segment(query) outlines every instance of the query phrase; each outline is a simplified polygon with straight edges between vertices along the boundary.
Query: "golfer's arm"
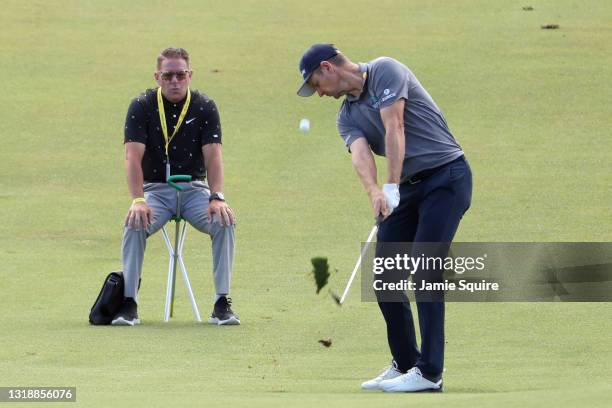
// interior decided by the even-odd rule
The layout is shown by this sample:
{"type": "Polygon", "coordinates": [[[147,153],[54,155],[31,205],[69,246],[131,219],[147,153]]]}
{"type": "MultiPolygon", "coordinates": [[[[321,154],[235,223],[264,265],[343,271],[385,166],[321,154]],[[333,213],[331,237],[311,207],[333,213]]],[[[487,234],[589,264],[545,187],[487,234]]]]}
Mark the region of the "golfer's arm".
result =
{"type": "Polygon", "coordinates": [[[358,176],[362,183],[369,197],[378,188],[377,181],[377,168],[371,151],[365,138],[359,138],[352,143],[350,147],[352,163],[358,176]]]}
{"type": "Polygon", "coordinates": [[[385,128],[385,155],[387,159],[388,171],[388,179],[387,183],[399,184],[400,180],[405,152],[405,143],[403,115],[404,111],[405,100],[401,98],[396,102],[380,111],[383,124],[385,128]]]}
{"type": "Polygon", "coordinates": [[[132,198],[144,197],[143,184],[144,184],[142,166],[142,160],[145,150],[145,145],[138,142],[127,142],[125,145],[125,165],[128,187],[132,198]]]}
{"type": "Polygon", "coordinates": [[[222,157],[222,145],[219,143],[210,143],[203,146],[202,148],[207,174],[207,178],[211,193],[214,192],[222,192],[223,190],[224,173],[222,157]]]}

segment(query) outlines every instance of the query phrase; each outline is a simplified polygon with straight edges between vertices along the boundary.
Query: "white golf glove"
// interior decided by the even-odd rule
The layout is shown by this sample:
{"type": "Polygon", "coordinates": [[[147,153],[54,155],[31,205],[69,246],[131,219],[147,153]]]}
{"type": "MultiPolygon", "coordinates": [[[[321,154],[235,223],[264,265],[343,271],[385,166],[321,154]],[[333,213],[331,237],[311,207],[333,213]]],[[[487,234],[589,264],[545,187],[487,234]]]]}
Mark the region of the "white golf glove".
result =
{"type": "Polygon", "coordinates": [[[385,194],[387,206],[389,210],[390,215],[398,205],[400,201],[399,186],[398,184],[383,184],[383,193],[385,194]]]}

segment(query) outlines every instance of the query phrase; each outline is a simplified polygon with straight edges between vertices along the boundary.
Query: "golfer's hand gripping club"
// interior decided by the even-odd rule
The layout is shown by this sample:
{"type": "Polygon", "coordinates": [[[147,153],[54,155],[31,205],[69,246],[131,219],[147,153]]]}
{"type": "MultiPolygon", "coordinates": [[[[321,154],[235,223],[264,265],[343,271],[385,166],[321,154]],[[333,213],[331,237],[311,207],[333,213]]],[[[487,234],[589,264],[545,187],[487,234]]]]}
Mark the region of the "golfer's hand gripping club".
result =
{"type": "Polygon", "coordinates": [[[369,196],[374,214],[378,217],[382,217],[382,219],[386,219],[394,210],[398,206],[400,201],[399,186],[398,184],[384,184],[381,190],[377,185],[369,191],[369,196]]]}
{"type": "Polygon", "coordinates": [[[382,190],[385,195],[386,202],[389,213],[388,215],[392,214],[395,209],[399,204],[400,200],[399,185],[397,184],[384,184],[382,190]]]}

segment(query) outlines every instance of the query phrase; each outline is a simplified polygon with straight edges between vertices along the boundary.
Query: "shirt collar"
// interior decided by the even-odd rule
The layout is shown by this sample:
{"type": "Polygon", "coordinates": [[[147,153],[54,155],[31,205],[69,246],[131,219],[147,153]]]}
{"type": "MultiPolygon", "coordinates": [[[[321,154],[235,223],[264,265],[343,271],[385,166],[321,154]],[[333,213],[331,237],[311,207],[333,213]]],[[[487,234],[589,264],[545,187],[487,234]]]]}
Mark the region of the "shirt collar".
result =
{"type": "MultiPolygon", "coordinates": [[[[175,103],[168,100],[162,93],[162,98],[164,105],[165,108],[169,108],[178,109],[179,107],[181,110],[186,100],[187,96],[186,96],[180,101],[175,103]]],[[[192,99],[193,97],[193,90],[192,92],[192,99]]]]}

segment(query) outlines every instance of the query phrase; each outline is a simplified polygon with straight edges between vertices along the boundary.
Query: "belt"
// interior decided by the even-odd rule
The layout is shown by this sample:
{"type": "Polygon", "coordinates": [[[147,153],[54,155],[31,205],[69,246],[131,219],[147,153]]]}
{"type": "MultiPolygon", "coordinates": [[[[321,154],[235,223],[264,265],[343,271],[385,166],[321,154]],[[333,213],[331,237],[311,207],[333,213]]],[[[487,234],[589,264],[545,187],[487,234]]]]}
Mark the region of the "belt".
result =
{"type": "Polygon", "coordinates": [[[465,161],[464,155],[463,155],[449,162],[437,167],[421,171],[410,177],[402,179],[399,184],[407,183],[412,185],[419,183],[437,172],[441,169],[453,163],[461,161],[465,161]]]}

